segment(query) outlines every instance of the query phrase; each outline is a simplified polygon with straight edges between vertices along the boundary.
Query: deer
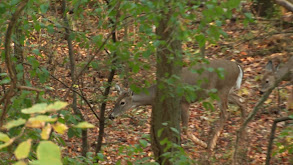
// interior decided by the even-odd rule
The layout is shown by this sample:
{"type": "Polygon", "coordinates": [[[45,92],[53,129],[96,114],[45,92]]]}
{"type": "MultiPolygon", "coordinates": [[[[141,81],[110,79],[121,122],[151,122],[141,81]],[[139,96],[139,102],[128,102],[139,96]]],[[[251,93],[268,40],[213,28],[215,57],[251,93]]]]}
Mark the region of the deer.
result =
{"type": "MultiPolygon", "coordinates": [[[[243,69],[238,63],[227,60],[217,59],[219,60],[212,60],[208,63],[199,64],[191,67],[190,68],[186,67],[183,68],[181,74],[182,83],[190,85],[197,85],[201,81],[200,87],[204,90],[195,90],[197,98],[188,103],[187,98],[181,97],[181,120],[183,133],[191,140],[196,144],[207,149],[212,151],[216,145],[216,142],[222,130],[227,119],[227,114],[226,109],[228,109],[228,101],[233,103],[239,106],[241,110],[241,114],[244,115],[245,114],[243,106],[240,100],[239,101],[239,96],[235,94],[235,90],[240,88],[242,82],[243,74],[243,69]],[[192,134],[188,132],[189,112],[189,107],[191,103],[194,103],[209,97],[207,90],[211,89],[216,89],[219,99],[218,103],[220,111],[220,118],[219,122],[217,126],[213,131],[212,135],[209,139],[207,143],[201,140],[192,134]],[[221,68],[223,72],[224,77],[220,78],[218,74],[214,71],[206,68],[212,68],[215,70],[221,68]],[[204,68],[204,70],[202,73],[194,72],[194,70],[198,70],[204,68]]],[[[147,92],[138,93],[134,93],[130,90],[126,91],[120,91],[120,95],[116,100],[114,108],[110,114],[108,119],[113,119],[119,116],[124,113],[128,110],[139,106],[152,105],[154,102],[157,85],[156,84],[147,88],[147,92]]]]}
{"type": "MultiPolygon", "coordinates": [[[[287,74],[286,75],[283,79],[283,81],[287,81],[290,82],[291,86],[293,83],[293,56],[291,56],[289,60],[282,66],[281,67],[277,66],[274,66],[272,61],[270,59],[265,66],[265,71],[261,80],[260,87],[260,94],[266,93],[265,92],[269,89],[274,86],[274,84],[278,78],[279,80],[283,75],[287,74]]],[[[291,90],[287,100],[287,109],[293,109],[293,88],[291,88],[291,90]]]]}

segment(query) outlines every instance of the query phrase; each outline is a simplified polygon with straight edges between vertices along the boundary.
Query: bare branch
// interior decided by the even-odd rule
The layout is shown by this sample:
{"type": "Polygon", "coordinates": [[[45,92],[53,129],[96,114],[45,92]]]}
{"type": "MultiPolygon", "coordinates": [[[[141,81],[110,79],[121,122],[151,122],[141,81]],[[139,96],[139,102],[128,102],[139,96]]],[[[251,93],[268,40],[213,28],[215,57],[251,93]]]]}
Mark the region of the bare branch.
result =
{"type": "Polygon", "coordinates": [[[282,6],[288,10],[292,12],[293,12],[293,4],[290,2],[286,0],[276,0],[276,3],[280,5],[281,6],[282,6]]]}

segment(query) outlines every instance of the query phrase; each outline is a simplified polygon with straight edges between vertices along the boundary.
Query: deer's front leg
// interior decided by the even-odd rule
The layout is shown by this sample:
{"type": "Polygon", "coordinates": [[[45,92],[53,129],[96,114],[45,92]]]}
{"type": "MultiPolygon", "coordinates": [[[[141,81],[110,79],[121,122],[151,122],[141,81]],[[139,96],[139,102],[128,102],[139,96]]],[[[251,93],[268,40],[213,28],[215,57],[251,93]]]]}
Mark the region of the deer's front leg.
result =
{"type": "Polygon", "coordinates": [[[186,136],[196,144],[200,145],[202,147],[207,148],[207,144],[193,135],[193,134],[188,131],[189,114],[189,103],[185,102],[182,102],[181,105],[182,112],[181,113],[182,126],[183,132],[186,136]]]}

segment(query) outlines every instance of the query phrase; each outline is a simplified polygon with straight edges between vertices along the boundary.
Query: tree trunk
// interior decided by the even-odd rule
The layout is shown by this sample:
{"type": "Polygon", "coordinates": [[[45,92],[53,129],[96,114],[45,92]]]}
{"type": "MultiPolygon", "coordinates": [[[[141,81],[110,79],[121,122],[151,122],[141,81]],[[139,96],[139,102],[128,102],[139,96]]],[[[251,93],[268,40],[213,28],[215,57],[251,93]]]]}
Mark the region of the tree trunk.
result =
{"type": "MultiPolygon", "coordinates": [[[[70,37],[71,32],[70,30],[69,21],[68,21],[66,13],[67,9],[66,4],[66,0],[63,0],[62,3],[62,10],[65,27],[65,38],[67,41],[69,53],[70,66],[71,76],[72,82],[76,82],[77,77],[75,77],[76,73],[75,72],[75,56],[73,50],[73,46],[72,41],[70,37]]],[[[72,104],[72,108],[74,112],[74,114],[80,117],[81,121],[85,121],[84,117],[80,110],[78,109],[77,104],[77,96],[75,92],[73,92],[73,95],[72,100],[73,98],[72,104]]],[[[86,154],[88,151],[87,133],[87,129],[83,129],[82,132],[82,156],[86,156],[86,154]]]]}
{"type": "Polygon", "coordinates": [[[172,79],[173,76],[179,76],[181,71],[182,58],[181,55],[181,41],[177,40],[175,37],[177,30],[173,23],[170,24],[170,19],[173,12],[169,5],[165,5],[169,10],[162,14],[162,18],[156,32],[159,37],[159,41],[166,43],[160,45],[157,49],[157,74],[156,72],[158,88],[156,91],[156,96],[152,111],[151,131],[152,149],[154,153],[156,161],[160,164],[174,164],[174,161],[170,160],[175,152],[179,149],[173,145],[174,144],[180,145],[180,118],[181,112],[180,103],[181,99],[176,93],[176,88],[179,82],[179,79],[172,79]],[[174,80],[172,84],[166,82],[167,78],[169,80],[174,80]],[[171,144],[172,144],[166,151],[165,148],[171,144]],[[162,156],[167,153],[171,154],[168,156],[162,156]]]}

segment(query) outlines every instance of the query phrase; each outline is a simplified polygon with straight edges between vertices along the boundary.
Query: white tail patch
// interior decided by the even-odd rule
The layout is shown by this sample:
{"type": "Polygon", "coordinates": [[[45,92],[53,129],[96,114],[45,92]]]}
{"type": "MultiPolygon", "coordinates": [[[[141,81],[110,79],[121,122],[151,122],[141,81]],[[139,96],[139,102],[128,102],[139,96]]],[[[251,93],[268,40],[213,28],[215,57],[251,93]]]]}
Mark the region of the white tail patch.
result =
{"type": "Polygon", "coordinates": [[[241,67],[239,66],[241,65],[237,65],[240,71],[240,72],[237,79],[236,84],[236,89],[240,89],[242,81],[243,75],[243,71],[241,67]]]}

